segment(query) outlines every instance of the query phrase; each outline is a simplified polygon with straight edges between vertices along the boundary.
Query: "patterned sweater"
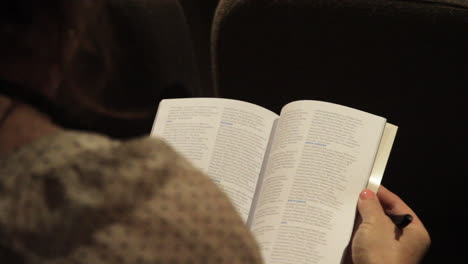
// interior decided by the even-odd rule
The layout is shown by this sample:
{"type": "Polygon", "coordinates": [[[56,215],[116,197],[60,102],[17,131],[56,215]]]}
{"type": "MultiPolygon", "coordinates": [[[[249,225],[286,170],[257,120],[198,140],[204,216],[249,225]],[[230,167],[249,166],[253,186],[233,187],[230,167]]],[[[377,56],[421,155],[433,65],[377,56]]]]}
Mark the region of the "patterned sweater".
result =
{"type": "Polygon", "coordinates": [[[202,173],[196,169],[161,140],[148,138],[137,139],[124,142],[113,140],[94,134],[66,131],[41,139],[0,158],[0,255],[1,263],[116,263],[262,263],[255,241],[225,195],[202,173]]]}

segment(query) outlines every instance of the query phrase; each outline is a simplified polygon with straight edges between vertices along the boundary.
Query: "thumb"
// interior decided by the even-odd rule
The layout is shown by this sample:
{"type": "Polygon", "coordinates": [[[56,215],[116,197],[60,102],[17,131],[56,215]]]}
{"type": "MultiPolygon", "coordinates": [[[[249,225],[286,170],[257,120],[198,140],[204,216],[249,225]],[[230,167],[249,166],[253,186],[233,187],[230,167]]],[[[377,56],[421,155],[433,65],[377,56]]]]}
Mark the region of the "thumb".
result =
{"type": "Polygon", "coordinates": [[[358,210],[362,218],[362,221],[365,222],[369,223],[373,223],[380,217],[385,215],[382,207],[377,197],[374,192],[368,189],[364,189],[360,194],[358,204],[358,210]]]}

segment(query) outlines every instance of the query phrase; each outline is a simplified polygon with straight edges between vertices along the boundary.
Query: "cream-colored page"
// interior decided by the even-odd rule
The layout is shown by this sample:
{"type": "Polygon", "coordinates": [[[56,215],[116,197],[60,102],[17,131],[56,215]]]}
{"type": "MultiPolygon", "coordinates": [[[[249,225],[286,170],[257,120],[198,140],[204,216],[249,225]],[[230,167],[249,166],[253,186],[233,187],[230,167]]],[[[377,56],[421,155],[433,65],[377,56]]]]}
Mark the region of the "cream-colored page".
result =
{"type": "Polygon", "coordinates": [[[228,99],[206,98],[191,98],[187,99],[171,99],[161,101],[151,135],[162,138],[188,159],[196,166],[209,175],[212,180],[225,191],[242,217],[246,222],[249,213],[268,142],[273,124],[278,115],[268,110],[250,103],[228,99]]]}
{"type": "Polygon", "coordinates": [[[262,183],[258,201],[255,207],[251,229],[260,245],[266,263],[270,264],[289,263],[293,264],[310,263],[339,264],[349,241],[353,226],[359,192],[366,186],[386,120],[380,117],[339,105],[316,101],[298,101],[286,105],[282,110],[267,163],[267,168],[262,183]]]}

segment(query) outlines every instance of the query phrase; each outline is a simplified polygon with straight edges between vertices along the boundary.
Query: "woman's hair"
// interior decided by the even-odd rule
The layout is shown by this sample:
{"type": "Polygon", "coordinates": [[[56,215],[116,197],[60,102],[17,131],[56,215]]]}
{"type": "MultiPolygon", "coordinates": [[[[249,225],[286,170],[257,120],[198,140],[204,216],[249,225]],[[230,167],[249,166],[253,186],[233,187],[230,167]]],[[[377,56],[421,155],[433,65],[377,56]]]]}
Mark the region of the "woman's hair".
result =
{"type": "Polygon", "coordinates": [[[62,75],[62,81],[55,101],[63,105],[67,105],[74,114],[74,118],[80,119],[88,129],[109,134],[113,136],[133,136],[148,132],[154,115],[156,98],[160,98],[160,90],[154,68],[157,59],[141,50],[137,45],[135,28],[127,24],[123,16],[104,0],[5,0],[0,6],[0,55],[4,63],[12,63],[21,58],[35,58],[58,64],[62,75]],[[67,53],[66,47],[75,47],[72,53],[67,53]]]}

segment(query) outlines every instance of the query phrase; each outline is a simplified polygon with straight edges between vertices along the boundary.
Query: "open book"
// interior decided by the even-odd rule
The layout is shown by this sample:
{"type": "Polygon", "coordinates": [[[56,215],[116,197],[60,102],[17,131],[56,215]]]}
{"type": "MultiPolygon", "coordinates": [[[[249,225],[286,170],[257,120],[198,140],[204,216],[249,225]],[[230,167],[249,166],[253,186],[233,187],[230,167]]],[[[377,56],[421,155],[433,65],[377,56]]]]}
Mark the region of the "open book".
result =
{"type": "Polygon", "coordinates": [[[198,167],[209,175],[227,194],[253,233],[259,244],[266,263],[340,263],[351,236],[359,193],[367,186],[376,191],[380,183],[397,128],[381,117],[340,105],[317,101],[298,101],[290,103],[283,107],[280,116],[264,108],[250,103],[227,99],[205,98],[161,100],[151,134],[164,139],[198,167]]]}

